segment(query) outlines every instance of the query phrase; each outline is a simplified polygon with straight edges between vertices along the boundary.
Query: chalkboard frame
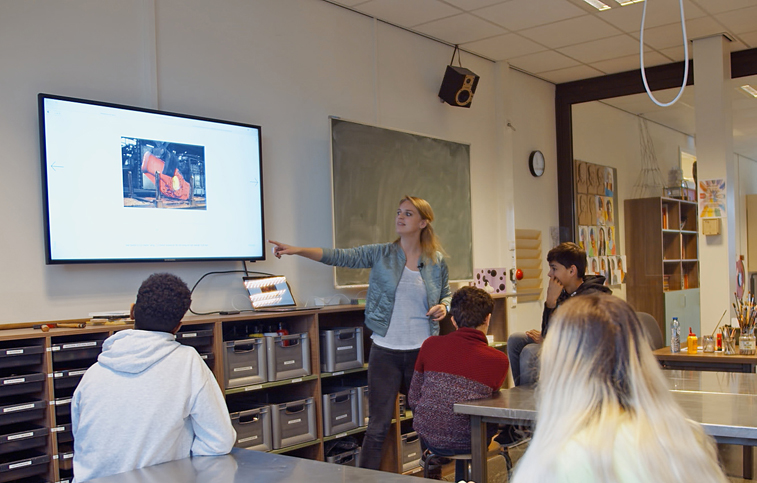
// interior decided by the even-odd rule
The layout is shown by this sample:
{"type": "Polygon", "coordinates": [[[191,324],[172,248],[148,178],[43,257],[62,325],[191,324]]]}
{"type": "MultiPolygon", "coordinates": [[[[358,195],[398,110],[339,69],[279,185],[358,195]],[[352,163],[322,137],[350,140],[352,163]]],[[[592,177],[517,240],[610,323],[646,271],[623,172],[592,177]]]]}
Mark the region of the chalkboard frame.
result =
{"type": "MultiPolygon", "coordinates": [[[[397,239],[393,222],[398,202],[405,195],[419,196],[430,202],[435,214],[434,227],[447,254],[446,261],[450,270],[450,281],[467,281],[473,278],[470,156],[471,145],[421,134],[362,123],[330,116],[332,231],[334,247],[347,248],[367,244],[389,242],[397,239]]],[[[335,288],[366,287],[370,269],[349,269],[336,267],[334,271],[335,288]]]]}

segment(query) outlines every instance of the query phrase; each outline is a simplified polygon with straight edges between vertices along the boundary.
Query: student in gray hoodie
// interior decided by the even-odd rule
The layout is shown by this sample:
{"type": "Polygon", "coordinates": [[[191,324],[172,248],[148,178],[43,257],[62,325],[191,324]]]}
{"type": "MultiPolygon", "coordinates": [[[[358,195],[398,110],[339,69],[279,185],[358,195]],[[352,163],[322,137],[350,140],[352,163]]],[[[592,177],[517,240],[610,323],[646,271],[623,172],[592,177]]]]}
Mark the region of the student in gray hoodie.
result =
{"type": "Polygon", "coordinates": [[[135,329],[119,331],[105,341],[97,362],[87,370],[75,392],[71,403],[72,427],[74,438],[74,479],[79,482],[195,455],[220,455],[228,453],[236,441],[236,432],[232,427],[223,395],[212,373],[194,348],[175,342],[175,335],[191,302],[190,291],[182,280],[172,274],[152,274],[141,286],[131,313],[135,321],[135,329]]]}

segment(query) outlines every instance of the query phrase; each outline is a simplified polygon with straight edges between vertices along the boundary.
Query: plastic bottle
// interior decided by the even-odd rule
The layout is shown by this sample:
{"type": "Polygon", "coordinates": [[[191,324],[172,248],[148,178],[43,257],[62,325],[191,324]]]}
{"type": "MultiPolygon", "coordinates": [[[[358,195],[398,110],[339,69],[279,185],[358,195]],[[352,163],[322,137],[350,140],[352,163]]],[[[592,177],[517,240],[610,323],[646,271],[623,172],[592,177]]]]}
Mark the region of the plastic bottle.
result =
{"type": "Polygon", "coordinates": [[[694,334],[691,327],[690,328],[689,334],[687,340],[688,353],[691,354],[696,354],[697,352],[697,338],[696,334],[694,334]]]}
{"type": "Polygon", "coordinates": [[[671,327],[671,345],[670,343],[672,353],[680,353],[680,325],[677,317],[673,317],[671,327]]]}

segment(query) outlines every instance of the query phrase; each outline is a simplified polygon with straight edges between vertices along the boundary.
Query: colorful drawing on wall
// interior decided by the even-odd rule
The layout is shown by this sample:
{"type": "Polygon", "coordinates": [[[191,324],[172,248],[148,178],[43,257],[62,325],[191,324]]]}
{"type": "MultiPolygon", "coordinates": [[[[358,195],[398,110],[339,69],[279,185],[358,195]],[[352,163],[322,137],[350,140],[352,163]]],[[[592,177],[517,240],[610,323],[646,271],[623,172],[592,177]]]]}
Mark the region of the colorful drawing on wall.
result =
{"type": "Polygon", "coordinates": [[[610,225],[607,229],[607,255],[616,255],[615,232],[615,227],[610,225]]]}
{"type": "Polygon", "coordinates": [[[588,226],[579,226],[579,245],[583,251],[584,251],[588,254],[589,250],[588,235],[588,226]]]}
{"type": "Polygon", "coordinates": [[[619,283],[624,283],[626,275],[626,256],[618,256],[616,257],[618,276],[619,274],[619,283]]]}
{"type": "Polygon", "coordinates": [[[699,180],[699,208],[700,218],[724,218],[726,215],[726,184],[725,179],[714,179],[710,180],[699,180]]]}
{"type": "Polygon", "coordinates": [[[606,222],[606,217],[605,213],[603,197],[599,196],[595,196],[596,218],[595,224],[600,225],[604,225],[606,222]]]}
{"type": "Polygon", "coordinates": [[[613,172],[612,168],[607,167],[609,168],[605,168],[604,179],[604,195],[610,197],[614,196],[614,187],[613,172]]]}
{"type": "Polygon", "coordinates": [[[591,226],[589,229],[589,243],[587,252],[587,256],[594,257],[598,255],[597,244],[597,227],[591,226]]]}
{"type": "Polygon", "coordinates": [[[591,275],[598,275],[599,273],[599,261],[598,257],[589,257],[588,260],[587,269],[587,273],[591,275]]]}
{"type": "Polygon", "coordinates": [[[605,197],[605,209],[606,225],[614,225],[614,212],[613,201],[611,197],[605,197]]]}
{"type": "Polygon", "coordinates": [[[603,225],[598,228],[599,243],[598,241],[598,256],[607,256],[607,244],[606,229],[603,225]]]}

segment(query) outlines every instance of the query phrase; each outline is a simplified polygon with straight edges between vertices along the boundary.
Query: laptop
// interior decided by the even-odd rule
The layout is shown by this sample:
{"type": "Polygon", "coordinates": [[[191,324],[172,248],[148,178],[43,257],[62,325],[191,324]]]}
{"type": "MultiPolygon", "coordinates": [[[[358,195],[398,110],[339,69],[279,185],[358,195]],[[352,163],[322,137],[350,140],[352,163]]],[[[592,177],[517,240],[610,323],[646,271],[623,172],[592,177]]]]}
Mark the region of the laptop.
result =
{"type": "Polygon", "coordinates": [[[257,312],[287,312],[303,310],[316,310],[322,308],[318,306],[303,307],[305,306],[297,306],[293,294],[285,276],[279,275],[273,276],[243,277],[243,281],[251,302],[253,310],[257,312]]]}

